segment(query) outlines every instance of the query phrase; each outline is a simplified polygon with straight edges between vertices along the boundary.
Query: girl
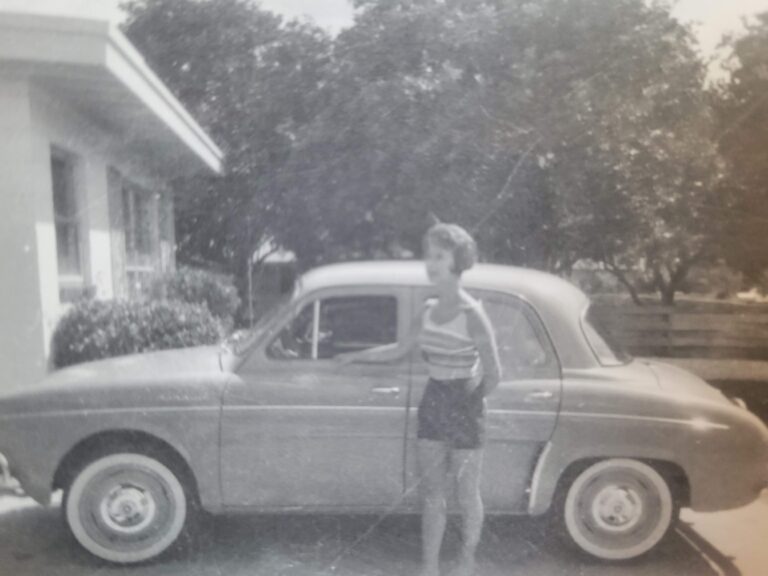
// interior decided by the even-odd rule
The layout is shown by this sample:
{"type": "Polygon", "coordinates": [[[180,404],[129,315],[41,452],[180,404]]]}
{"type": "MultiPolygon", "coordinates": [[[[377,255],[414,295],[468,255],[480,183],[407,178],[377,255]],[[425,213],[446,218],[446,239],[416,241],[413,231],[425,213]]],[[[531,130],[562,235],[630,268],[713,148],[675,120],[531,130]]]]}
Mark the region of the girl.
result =
{"type": "Polygon", "coordinates": [[[458,503],[462,518],[463,544],[455,576],[469,576],[474,572],[476,548],[480,538],[484,513],[479,490],[484,436],[485,396],[494,390],[500,379],[500,363],[491,324],[480,303],[462,289],[460,284],[461,274],[476,262],[476,245],[471,236],[459,225],[440,223],[430,228],[424,238],[425,262],[428,278],[437,290],[437,299],[428,302],[412,333],[403,345],[383,346],[337,357],[341,363],[361,361],[386,362],[404,356],[416,345],[420,346],[429,369],[429,380],[418,409],[418,452],[423,507],[422,524],[423,576],[437,576],[439,572],[439,554],[446,523],[446,493],[450,481],[455,482],[458,503]]]}

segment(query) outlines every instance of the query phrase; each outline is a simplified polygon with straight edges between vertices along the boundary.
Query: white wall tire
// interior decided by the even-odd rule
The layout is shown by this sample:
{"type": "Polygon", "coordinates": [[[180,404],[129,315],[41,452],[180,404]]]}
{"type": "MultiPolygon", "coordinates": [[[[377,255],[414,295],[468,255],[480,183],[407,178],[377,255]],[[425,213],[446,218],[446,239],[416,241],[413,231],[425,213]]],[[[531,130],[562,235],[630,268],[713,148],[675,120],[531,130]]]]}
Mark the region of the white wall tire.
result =
{"type": "Polygon", "coordinates": [[[563,518],[567,534],[578,548],[595,557],[606,560],[626,560],[637,557],[649,551],[661,541],[672,524],[676,507],[668,484],[658,472],[645,463],[629,459],[609,459],[591,465],[575,478],[568,489],[563,508],[563,518]]]}
{"type": "Polygon", "coordinates": [[[89,552],[102,559],[119,564],[129,564],[149,560],[164,552],[175,542],[185,525],[188,509],[188,499],[181,481],[171,469],[157,459],[143,454],[121,452],[100,457],[84,467],[77,475],[65,495],[65,518],[74,538],[89,552]]]}

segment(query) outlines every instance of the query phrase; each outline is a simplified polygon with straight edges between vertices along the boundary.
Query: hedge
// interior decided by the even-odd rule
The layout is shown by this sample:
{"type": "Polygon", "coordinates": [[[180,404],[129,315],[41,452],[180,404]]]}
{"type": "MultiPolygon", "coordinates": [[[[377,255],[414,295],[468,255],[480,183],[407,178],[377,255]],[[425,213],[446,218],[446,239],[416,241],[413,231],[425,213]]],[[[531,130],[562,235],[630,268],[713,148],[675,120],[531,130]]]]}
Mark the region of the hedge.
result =
{"type": "Polygon", "coordinates": [[[73,306],[59,322],[52,338],[53,363],[56,368],[93,360],[148,351],[218,343],[222,335],[221,324],[206,307],[182,302],[164,301],[153,302],[137,301],[111,300],[107,301],[80,301],[73,306]]]}
{"type": "Polygon", "coordinates": [[[182,267],[173,272],[156,277],[149,287],[147,297],[151,300],[167,300],[184,302],[192,304],[205,305],[216,318],[220,320],[225,330],[232,330],[235,315],[240,305],[240,299],[231,277],[224,275],[204,270],[182,267]]]}

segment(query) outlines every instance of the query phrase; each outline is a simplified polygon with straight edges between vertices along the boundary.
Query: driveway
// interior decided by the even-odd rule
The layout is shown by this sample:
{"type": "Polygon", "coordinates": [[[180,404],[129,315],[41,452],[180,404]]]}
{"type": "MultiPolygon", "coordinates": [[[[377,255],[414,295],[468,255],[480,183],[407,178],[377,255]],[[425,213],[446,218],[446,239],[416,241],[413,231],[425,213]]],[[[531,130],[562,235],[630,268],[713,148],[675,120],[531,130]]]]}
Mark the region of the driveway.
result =
{"type": "MultiPolygon", "coordinates": [[[[44,509],[28,499],[4,495],[0,502],[0,574],[62,576],[111,575],[182,576],[319,576],[370,576],[409,575],[417,573],[419,554],[419,526],[418,517],[246,516],[205,518],[196,538],[183,542],[171,554],[144,566],[125,568],[102,563],[82,552],[65,530],[58,507],[44,509]]],[[[488,520],[479,555],[478,576],[607,576],[630,575],[651,576],[668,575],[680,576],[765,575],[768,564],[763,538],[768,532],[768,497],[745,509],[716,515],[684,514],[684,520],[666,542],[645,558],[619,565],[597,562],[565,550],[543,521],[525,518],[488,520]]],[[[458,533],[455,522],[450,526],[444,550],[445,568],[449,567],[458,547],[458,533]]]]}

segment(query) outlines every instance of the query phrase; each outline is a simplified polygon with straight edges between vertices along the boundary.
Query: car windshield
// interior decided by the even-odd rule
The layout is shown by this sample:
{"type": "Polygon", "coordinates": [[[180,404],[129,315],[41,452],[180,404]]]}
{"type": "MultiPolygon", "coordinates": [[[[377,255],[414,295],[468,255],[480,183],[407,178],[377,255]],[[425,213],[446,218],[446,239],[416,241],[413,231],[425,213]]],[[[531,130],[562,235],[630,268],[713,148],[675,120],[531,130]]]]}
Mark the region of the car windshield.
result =
{"type": "Polygon", "coordinates": [[[614,366],[626,364],[632,360],[632,356],[624,350],[615,337],[600,319],[593,306],[590,305],[582,316],[581,324],[585,335],[591,347],[601,364],[605,366],[614,366]]]}

